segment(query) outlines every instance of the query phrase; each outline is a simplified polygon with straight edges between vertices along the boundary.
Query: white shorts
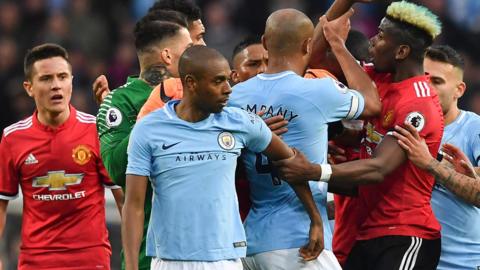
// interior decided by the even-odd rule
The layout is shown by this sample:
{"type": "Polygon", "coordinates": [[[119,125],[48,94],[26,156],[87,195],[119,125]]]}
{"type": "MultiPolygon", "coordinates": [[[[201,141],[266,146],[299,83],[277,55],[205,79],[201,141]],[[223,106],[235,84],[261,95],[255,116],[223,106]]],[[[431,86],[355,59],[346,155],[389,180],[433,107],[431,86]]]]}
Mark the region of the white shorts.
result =
{"type": "Polygon", "coordinates": [[[299,251],[298,247],[293,249],[278,250],[260,253],[242,259],[243,265],[245,270],[341,270],[341,267],[333,253],[333,252],[324,249],[317,259],[312,261],[304,261],[299,255],[299,251]]]}
{"type": "Polygon", "coordinates": [[[243,270],[242,264],[240,259],[232,260],[225,260],[212,262],[200,261],[186,261],[164,260],[156,258],[152,258],[151,265],[151,270],[243,270]]]}

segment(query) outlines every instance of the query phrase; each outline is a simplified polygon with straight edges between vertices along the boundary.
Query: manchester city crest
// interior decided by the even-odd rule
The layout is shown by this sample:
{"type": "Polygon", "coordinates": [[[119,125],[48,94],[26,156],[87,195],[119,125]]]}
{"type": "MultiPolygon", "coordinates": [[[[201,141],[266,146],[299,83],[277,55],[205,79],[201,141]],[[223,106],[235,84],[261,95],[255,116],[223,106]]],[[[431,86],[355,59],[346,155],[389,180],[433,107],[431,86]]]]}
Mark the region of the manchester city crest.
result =
{"type": "Polygon", "coordinates": [[[218,143],[221,148],[225,150],[232,150],[235,146],[235,139],[231,132],[221,132],[218,137],[218,143]]]}

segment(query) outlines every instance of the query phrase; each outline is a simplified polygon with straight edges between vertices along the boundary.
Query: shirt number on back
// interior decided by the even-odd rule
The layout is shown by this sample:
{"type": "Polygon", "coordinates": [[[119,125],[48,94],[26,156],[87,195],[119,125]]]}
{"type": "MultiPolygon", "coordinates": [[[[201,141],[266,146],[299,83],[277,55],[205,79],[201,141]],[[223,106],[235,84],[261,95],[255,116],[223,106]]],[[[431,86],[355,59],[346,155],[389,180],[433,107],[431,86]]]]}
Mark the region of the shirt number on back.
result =
{"type": "Polygon", "coordinates": [[[256,170],[258,174],[270,174],[272,181],[272,183],[274,186],[278,185],[282,185],[281,180],[273,169],[273,166],[270,159],[266,157],[260,153],[256,153],[256,159],[255,164],[256,170]],[[264,160],[266,160],[267,164],[264,164],[264,160]]]}

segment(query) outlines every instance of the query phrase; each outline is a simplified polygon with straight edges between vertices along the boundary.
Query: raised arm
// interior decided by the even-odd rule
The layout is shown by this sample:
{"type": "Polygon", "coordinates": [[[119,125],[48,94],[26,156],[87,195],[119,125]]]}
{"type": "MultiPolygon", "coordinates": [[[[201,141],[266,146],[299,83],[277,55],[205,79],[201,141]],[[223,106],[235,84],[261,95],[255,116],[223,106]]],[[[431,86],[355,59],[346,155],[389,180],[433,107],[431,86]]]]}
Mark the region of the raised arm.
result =
{"type": "MultiPolygon", "coordinates": [[[[308,244],[300,249],[300,253],[304,260],[314,260],[319,256],[324,247],[323,238],[323,226],[321,217],[314,200],[308,182],[306,181],[296,184],[290,184],[290,185],[304,206],[311,220],[309,240],[308,244]]],[[[274,161],[289,158],[294,156],[294,152],[276,135],[272,133],[272,139],[269,145],[263,153],[270,159],[274,161]]]]}
{"type": "Polygon", "coordinates": [[[345,38],[350,28],[349,18],[353,15],[353,10],[351,9],[334,21],[328,22],[325,16],[320,19],[320,23],[324,25],[323,30],[326,39],[330,45],[335,56],[341,68],[348,83],[349,88],[357,90],[363,95],[365,102],[365,106],[360,118],[364,119],[376,116],[380,114],[382,105],[380,101],[379,95],[375,84],[364,70],[350,53],[345,46],[345,38]]]}
{"type": "Polygon", "coordinates": [[[144,220],[144,207],[146,188],[147,190],[148,178],[145,176],[141,176],[128,174],[126,177],[126,190],[125,203],[122,210],[122,216],[121,229],[122,241],[125,258],[126,270],[138,270],[138,259],[143,232],[144,220]]]}

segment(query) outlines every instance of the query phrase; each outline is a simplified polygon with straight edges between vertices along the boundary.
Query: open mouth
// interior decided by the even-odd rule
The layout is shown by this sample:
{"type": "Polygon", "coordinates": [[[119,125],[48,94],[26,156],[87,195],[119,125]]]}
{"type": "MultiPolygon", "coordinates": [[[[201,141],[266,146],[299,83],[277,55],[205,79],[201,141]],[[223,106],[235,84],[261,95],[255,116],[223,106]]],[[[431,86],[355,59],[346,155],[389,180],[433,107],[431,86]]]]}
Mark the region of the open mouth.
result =
{"type": "Polygon", "coordinates": [[[61,101],[63,98],[64,97],[60,94],[55,94],[57,95],[53,95],[51,98],[52,101],[61,101]]]}

